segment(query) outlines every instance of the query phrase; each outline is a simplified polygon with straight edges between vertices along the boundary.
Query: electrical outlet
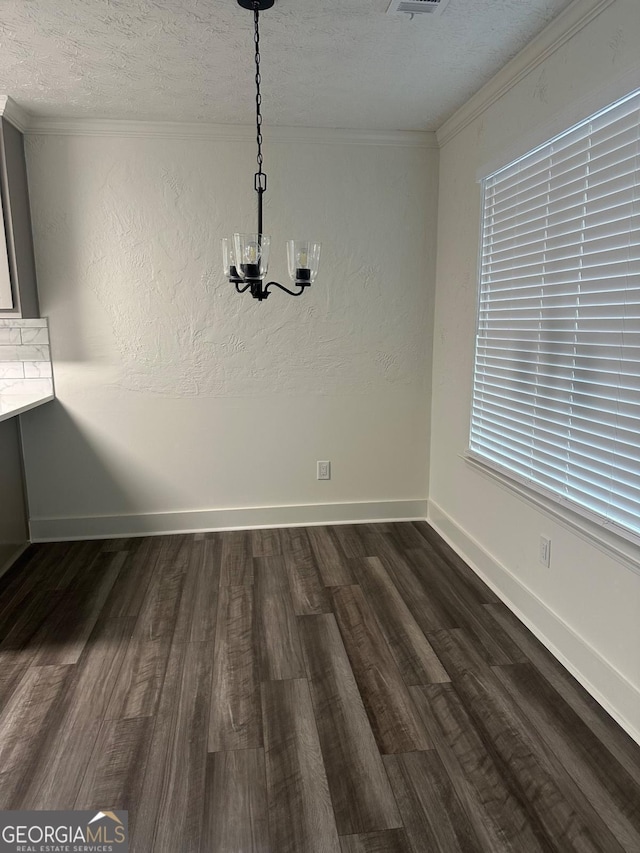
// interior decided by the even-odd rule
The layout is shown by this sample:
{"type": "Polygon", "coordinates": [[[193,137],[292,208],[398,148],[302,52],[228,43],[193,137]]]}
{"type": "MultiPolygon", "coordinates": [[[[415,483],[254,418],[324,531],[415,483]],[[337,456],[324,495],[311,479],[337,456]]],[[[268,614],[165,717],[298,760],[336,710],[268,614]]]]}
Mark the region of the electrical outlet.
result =
{"type": "Polygon", "coordinates": [[[539,559],[540,563],[547,567],[550,567],[551,547],[551,540],[541,535],[539,546],[539,559]]]}
{"type": "Polygon", "coordinates": [[[317,480],[331,480],[331,465],[330,461],[317,461],[317,480]]]}

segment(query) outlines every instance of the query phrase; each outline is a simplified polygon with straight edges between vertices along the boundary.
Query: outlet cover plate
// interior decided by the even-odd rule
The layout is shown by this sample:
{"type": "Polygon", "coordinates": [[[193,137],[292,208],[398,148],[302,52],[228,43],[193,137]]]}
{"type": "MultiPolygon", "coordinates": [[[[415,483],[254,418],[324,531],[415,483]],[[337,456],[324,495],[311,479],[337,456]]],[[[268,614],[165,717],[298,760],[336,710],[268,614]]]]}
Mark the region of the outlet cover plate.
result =
{"type": "Polygon", "coordinates": [[[330,461],[317,461],[317,480],[331,480],[331,465],[330,461]]]}
{"type": "Polygon", "coordinates": [[[539,546],[539,559],[540,563],[547,567],[550,567],[551,545],[551,540],[541,535],[539,546]]]}

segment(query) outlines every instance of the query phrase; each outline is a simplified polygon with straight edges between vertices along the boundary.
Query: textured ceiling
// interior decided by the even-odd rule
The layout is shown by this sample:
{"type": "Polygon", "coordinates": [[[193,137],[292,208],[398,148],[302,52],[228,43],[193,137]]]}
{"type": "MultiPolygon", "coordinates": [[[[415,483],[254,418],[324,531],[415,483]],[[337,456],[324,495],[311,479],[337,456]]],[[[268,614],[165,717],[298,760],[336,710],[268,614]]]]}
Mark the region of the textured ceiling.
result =
{"type": "MultiPolygon", "coordinates": [[[[276,0],[276,6],[261,17],[265,119],[271,125],[381,129],[434,130],[564,8],[571,0],[451,0],[443,15],[386,16],[387,0],[276,0]]],[[[0,93],[12,96],[19,105],[40,116],[202,121],[244,125],[252,121],[252,15],[232,0],[4,0],[0,5],[0,93]]]]}

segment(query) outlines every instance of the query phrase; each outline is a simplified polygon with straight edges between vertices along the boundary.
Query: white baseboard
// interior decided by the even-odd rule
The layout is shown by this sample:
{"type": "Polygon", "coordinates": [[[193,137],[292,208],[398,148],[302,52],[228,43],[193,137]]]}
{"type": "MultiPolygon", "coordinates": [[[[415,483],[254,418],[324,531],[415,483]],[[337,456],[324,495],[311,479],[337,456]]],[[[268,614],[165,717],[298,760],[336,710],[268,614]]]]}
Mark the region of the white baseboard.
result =
{"type": "Polygon", "coordinates": [[[394,501],[267,507],[209,510],[106,516],[50,518],[31,518],[30,523],[31,541],[38,542],[130,537],[137,536],[277,527],[287,527],[370,522],[424,520],[426,516],[427,502],[423,500],[394,501]]]}
{"type": "Polygon", "coordinates": [[[24,552],[31,543],[27,542],[15,546],[15,550],[12,551],[8,557],[5,554],[0,565],[0,577],[6,573],[16,561],[24,552]]]}
{"type": "Polygon", "coordinates": [[[428,501],[428,522],[450,545],[456,552],[500,598],[636,742],[640,743],[640,690],[621,673],[508,569],[500,563],[433,501],[428,501]]]}

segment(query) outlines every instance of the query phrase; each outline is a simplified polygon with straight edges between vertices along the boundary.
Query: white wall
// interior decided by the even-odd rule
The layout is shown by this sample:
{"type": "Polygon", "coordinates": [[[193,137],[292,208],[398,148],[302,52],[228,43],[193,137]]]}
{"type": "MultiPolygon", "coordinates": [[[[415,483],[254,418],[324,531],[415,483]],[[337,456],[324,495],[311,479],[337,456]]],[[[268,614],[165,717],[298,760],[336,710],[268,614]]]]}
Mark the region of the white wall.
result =
{"type": "MultiPolygon", "coordinates": [[[[460,457],[468,445],[469,418],[476,312],[477,258],[480,221],[480,188],[476,175],[487,163],[502,164],[621,95],[640,86],[640,4],[635,0],[617,0],[450,138],[441,149],[437,287],[436,295],[429,516],[462,554],[468,557],[536,629],[637,739],[640,733],[640,574],[473,468],[460,457]],[[548,570],[538,563],[538,540],[542,533],[552,538],[552,566],[548,570]]],[[[445,138],[463,123],[460,115],[442,131],[445,138]]],[[[473,115],[472,103],[463,115],[473,115]]]]}
{"type": "Polygon", "coordinates": [[[255,230],[254,146],[251,141],[96,135],[31,135],[26,142],[41,309],[49,317],[58,401],[24,425],[25,453],[34,538],[363,517],[424,513],[428,473],[428,415],[438,156],[433,135],[397,136],[397,144],[347,144],[345,134],[323,132],[323,142],[272,141],[265,151],[269,185],[264,223],[272,238],[271,276],[287,284],[285,242],[288,237],[321,239],[324,248],[318,281],[301,299],[274,292],[264,304],[236,294],[221,273],[220,237],[235,230],[255,230]],[[330,508],[227,514],[229,508],[295,507],[330,503],[330,508]],[[318,459],[332,460],[332,481],[316,481],[318,459]]]}
{"type": "Polygon", "coordinates": [[[3,462],[0,466],[0,574],[26,543],[28,537],[22,473],[22,468],[18,429],[18,417],[0,423],[0,458],[3,462]]]}

